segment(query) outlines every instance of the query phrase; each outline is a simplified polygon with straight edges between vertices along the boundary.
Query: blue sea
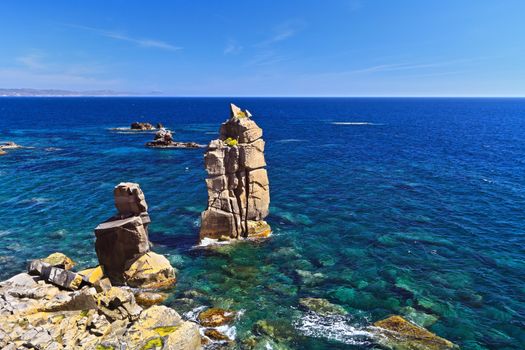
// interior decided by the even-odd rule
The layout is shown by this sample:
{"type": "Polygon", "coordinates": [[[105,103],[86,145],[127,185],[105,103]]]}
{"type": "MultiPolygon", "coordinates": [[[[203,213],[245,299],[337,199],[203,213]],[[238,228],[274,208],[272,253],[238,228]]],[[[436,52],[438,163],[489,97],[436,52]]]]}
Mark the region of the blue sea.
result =
{"type": "Polygon", "coordinates": [[[178,270],[178,282],[166,303],[184,314],[200,306],[216,306],[240,311],[234,330],[239,344],[251,336],[254,322],[265,320],[275,328],[274,342],[292,349],[372,349],[376,347],[367,337],[367,325],[397,313],[460,345],[464,349],[523,349],[525,342],[525,99],[269,98],[0,98],[0,141],[14,141],[31,149],[10,150],[0,160],[0,280],[24,270],[27,259],[43,257],[57,250],[66,253],[85,268],[96,264],[93,228],[114,214],[112,188],[121,181],[139,182],[146,196],[151,217],[150,235],[155,251],[165,254],[178,270]],[[174,131],[175,140],[205,143],[217,137],[220,123],[228,118],[230,101],[250,110],[264,131],[271,194],[270,223],[275,233],[268,241],[224,246],[214,250],[194,249],[198,237],[200,213],[207,203],[202,150],[159,150],[143,147],[153,134],[111,131],[135,121],[161,122],[174,131]],[[346,317],[324,317],[299,308],[299,298],[322,297],[350,312],[346,317]]]}

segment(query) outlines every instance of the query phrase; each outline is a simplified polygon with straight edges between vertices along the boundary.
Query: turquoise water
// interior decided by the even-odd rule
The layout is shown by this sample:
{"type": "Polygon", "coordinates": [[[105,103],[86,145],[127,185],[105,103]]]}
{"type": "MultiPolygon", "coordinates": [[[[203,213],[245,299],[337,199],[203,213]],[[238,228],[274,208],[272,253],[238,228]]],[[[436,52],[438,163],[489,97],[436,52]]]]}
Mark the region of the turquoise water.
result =
{"type": "Polygon", "coordinates": [[[373,349],[363,329],[369,324],[394,313],[425,323],[430,330],[468,349],[520,349],[525,340],[525,99],[230,99],[251,111],[265,133],[271,192],[271,214],[268,219],[274,230],[273,238],[261,243],[244,243],[211,251],[192,249],[198,237],[199,215],[206,203],[202,150],[156,150],[143,147],[153,134],[112,132],[110,128],[126,126],[135,121],[160,122],[175,131],[175,140],[205,143],[216,137],[219,125],[228,115],[229,99],[121,98],[1,98],[0,103],[0,140],[11,140],[34,149],[13,150],[0,158],[0,278],[5,278],[24,269],[26,260],[61,250],[85,267],[96,264],[93,228],[114,213],[111,188],[121,181],[140,182],[150,207],[151,218],[150,235],[155,250],[167,255],[178,271],[178,283],[167,302],[184,313],[204,304],[236,309],[241,315],[235,325],[238,342],[250,336],[254,321],[266,320],[275,327],[279,343],[298,349],[373,349]],[[297,302],[303,297],[322,297],[348,309],[349,317],[327,318],[303,311],[297,302]],[[323,274],[308,278],[301,270],[323,274]]]}

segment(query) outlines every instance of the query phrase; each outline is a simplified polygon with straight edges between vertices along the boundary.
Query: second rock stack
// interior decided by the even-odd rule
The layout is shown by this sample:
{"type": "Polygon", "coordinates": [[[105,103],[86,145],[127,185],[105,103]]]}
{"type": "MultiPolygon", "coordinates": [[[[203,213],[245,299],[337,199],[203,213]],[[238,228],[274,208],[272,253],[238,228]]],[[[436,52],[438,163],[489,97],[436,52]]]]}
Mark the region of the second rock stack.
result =
{"type": "Polygon", "coordinates": [[[148,207],[143,193],[138,184],[134,183],[121,183],[114,188],[114,199],[118,214],[95,228],[96,239],[95,246],[97,255],[105,276],[109,277],[112,283],[116,285],[127,284],[134,287],[155,288],[168,286],[175,282],[174,270],[167,259],[163,256],[150,251],[150,244],[148,236],[148,225],[151,221],[147,212],[148,207]]]}
{"type": "Polygon", "coordinates": [[[219,139],[211,141],[205,156],[205,166],[209,176],[206,180],[208,192],[208,207],[202,214],[201,220],[200,239],[209,238],[224,240],[234,239],[267,237],[271,232],[271,228],[263,219],[268,215],[270,199],[269,192],[269,185],[264,154],[265,143],[262,137],[262,129],[252,120],[250,112],[231,104],[231,117],[221,125],[219,139]]]}

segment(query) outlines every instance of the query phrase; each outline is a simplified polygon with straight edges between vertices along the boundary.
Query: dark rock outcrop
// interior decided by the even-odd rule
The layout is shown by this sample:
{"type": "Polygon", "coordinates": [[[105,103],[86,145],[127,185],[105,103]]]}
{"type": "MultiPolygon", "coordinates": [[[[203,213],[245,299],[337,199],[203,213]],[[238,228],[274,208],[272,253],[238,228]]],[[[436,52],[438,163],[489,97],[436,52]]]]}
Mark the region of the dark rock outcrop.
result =
{"type": "Polygon", "coordinates": [[[145,122],[135,122],[131,124],[130,128],[133,130],[154,130],[155,128],[152,124],[145,122]]]}
{"type": "Polygon", "coordinates": [[[271,229],[264,219],[268,214],[270,200],[269,191],[269,185],[264,154],[265,143],[262,137],[262,130],[251,118],[250,112],[241,109],[231,103],[231,117],[221,125],[219,138],[210,142],[205,157],[205,167],[208,173],[206,181],[208,192],[208,207],[201,215],[200,239],[209,238],[218,239],[222,237],[229,237],[233,239],[266,237],[271,233],[271,229]]]}
{"type": "Polygon", "coordinates": [[[148,207],[143,193],[138,184],[132,183],[120,183],[114,190],[115,205],[119,213],[95,228],[96,239],[95,246],[98,258],[105,275],[110,278],[111,282],[117,285],[128,284],[136,287],[153,288],[158,288],[170,285],[175,282],[174,270],[167,259],[160,255],[150,251],[150,244],[148,236],[148,226],[150,219],[147,211],[148,207]]]}

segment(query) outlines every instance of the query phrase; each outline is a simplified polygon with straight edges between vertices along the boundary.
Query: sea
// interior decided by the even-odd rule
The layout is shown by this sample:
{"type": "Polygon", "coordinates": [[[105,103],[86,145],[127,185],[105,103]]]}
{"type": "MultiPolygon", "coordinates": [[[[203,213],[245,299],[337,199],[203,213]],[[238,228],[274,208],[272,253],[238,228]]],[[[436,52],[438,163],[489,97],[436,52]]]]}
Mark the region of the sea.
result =
{"type": "Polygon", "coordinates": [[[379,349],[369,333],[371,323],[398,314],[459,345],[463,349],[523,349],[525,345],[525,99],[441,98],[233,98],[96,97],[0,98],[0,141],[13,141],[28,148],[8,151],[0,160],[0,280],[24,270],[28,259],[40,258],[59,250],[74,259],[81,268],[97,265],[93,228],[116,213],[113,201],[113,187],[121,182],[138,182],[144,191],[151,215],[150,236],[155,251],[166,255],[177,271],[177,285],[169,291],[167,304],[189,319],[204,307],[214,306],[236,311],[239,317],[228,331],[239,348],[257,334],[262,321],[272,329],[265,348],[284,349],[379,349]],[[154,134],[120,131],[135,121],[159,122],[174,132],[174,140],[207,143],[218,136],[219,127],[229,116],[230,101],[249,110],[264,133],[271,197],[269,221],[274,233],[268,240],[207,248],[197,247],[201,212],[207,204],[203,149],[160,150],[144,147],[154,134]],[[325,316],[303,309],[298,300],[310,297],[323,298],[346,309],[347,316],[325,316]]]}

